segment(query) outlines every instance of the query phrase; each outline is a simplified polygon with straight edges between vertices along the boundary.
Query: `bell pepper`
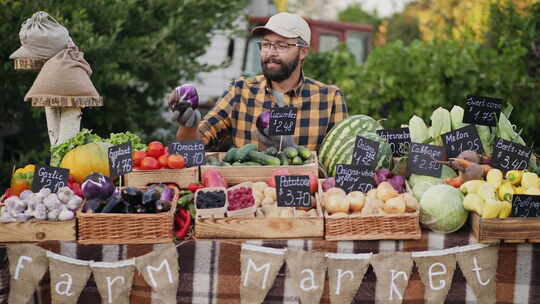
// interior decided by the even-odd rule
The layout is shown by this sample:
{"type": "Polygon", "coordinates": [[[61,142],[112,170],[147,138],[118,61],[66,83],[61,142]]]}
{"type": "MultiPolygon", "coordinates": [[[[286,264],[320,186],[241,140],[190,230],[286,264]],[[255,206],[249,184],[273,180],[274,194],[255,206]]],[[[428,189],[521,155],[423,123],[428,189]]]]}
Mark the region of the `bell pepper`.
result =
{"type": "Polygon", "coordinates": [[[191,223],[191,216],[188,210],[181,208],[179,208],[175,218],[178,229],[176,232],[176,237],[180,238],[184,238],[186,235],[188,230],[189,230],[191,223]]]}
{"type": "Polygon", "coordinates": [[[190,183],[192,184],[188,185],[187,189],[193,193],[194,193],[199,189],[201,189],[205,187],[204,185],[197,183],[190,183]]]}
{"type": "Polygon", "coordinates": [[[29,164],[22,168],[18,168],[14,173],[11,180],[11,190],[14,195],[18,195],[25,190],[31,189],[35,169],[34,165],[29,164]]]}

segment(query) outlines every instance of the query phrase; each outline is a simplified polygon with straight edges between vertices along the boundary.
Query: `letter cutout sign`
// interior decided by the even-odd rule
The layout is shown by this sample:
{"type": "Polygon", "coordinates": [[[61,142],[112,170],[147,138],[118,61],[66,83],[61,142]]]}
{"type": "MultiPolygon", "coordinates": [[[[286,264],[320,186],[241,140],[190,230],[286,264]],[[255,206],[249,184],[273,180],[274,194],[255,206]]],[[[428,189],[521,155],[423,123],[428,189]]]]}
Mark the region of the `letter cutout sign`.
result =
{"type": "Polygon", "coordinates": [[[90,264],[96,284],[102,300],[101,303],[106,304],[130,304],[130,296],[131,288],[135,271],[135,264],[133,259],[113,263],[108,263],[102,262],[90,264]]]}
{"type": "Polygon", "coordinates": [[[10,281],[10,290],[8,303],[21,304],[27,304],[34,293],[41,280],[48,268],[48,262],[46,256],[46,251],[39,247],[33,245],[23,244],[17,244],[6,247],[9,261],[10,281]]]}
{"type": "Polygon", "coordinates": [[[300,303],[319,303],[321,298],[324,287],[324,283],[326,275],[326,267],[327,269],[325,254],[318,252],[307,252],[295,250],[288,250],[286,256],[286,260],[288,272],[292,279],[293,287],[300,299],[300,303]]]}
{"type": "Polygon", "coordinates": [[[451,287],[452,281],[456,266],[456,257],[452,254],[433,256],[427,256],[420,253],[413,253],[413,257],[421,279],[425,287],[424,292],[424,298],[427,299],[432,303],[444,303],[445,300],[451,287]]]}
{"type": "Polygon", "coordinates": [[[357,292],[361,284],[370,262],[371,254],[327,254],[329,284],[330,290],[329,290],[331,302],[333,304],[349,304],[353,302],[353,299],[357,292]]]}
{"type": "Polygon", "coordinates": [[[163,303],[177,303],[176,294],[178,289],[179,279],[179,271],[177,251],[175,246],[172,245],[162,250],[157,250],[144,256],[137,258],[135,263],[137,269],[143,276],[145,280],[150,286],[154,292],[156,292],[163,303]]]}
{"type": "Polygon", "coordinates": [[[373,256],[371,263],[377,278],[376,295],[376,302],[381,303],[402,303],[404,296],[404,292],[408,284],[408,281],[412,271],[413,261],[411,258],[411,254],[406,252],[396,252],[392,253],[381,253],[373,256]]]}
{"type": "Polygon", "coordinates": [[[457,261],[462,272],[468,283],[473,290],[478,300],[478,303],[496,303],[496,284],[495,280],[496,276],[498,259],[498,246],[491,246],[479,249],[461,252],[456,254],[457,261]]]}
{"type": "Polygon", "coordinates": [[[56,254],[51,252],[47,252],[47,256],[49,259],[49,265],[52,303],[59,303],[76,304],[80,295],[86,284],[91,274],[91,270],[89,266],[90,262],[74,259],[56,254]]]}

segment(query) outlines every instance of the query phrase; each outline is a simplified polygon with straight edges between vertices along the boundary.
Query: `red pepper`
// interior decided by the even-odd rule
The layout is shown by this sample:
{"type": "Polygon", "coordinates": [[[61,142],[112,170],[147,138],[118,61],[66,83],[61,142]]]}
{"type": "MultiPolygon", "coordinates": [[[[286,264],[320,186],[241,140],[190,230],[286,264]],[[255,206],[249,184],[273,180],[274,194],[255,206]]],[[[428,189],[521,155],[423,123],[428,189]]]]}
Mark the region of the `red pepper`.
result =
{"type": "Polygon", "coordinates": [[[192,183],[186,188],[193,193],[194,193],[199,189],[201,189],[205,187],[204,185],[197,183],[192,183]]]}
{"type": "Polygon", "coordinates": [[[12,196],[13,194],[11,190],[11,188],[7,188],[9,189],[6,189],[5,194],[4,192],[5,198],[8,198],[12,196]]]}
{"type": "Polygon", "coordinates": [[[178,226],[178,230],[176,232],[176,236],[179,238],[184,238],[191,225],[191,216],[188,210],[181,208],[177,210],[179,211],[176,215],[176,222],[178,226]]]}

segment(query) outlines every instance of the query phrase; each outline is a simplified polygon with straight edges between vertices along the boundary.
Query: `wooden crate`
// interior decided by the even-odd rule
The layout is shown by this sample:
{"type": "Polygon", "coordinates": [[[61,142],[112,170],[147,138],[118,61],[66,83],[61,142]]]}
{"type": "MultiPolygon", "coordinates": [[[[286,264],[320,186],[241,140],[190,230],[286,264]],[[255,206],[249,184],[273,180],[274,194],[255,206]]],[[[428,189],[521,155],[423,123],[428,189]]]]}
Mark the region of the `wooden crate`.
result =
{"type": "MultiPolygon", "coordinates": [[[[76,221],[75,219],[67,221],[52,221],[32,219],[24,222],[0,222],[0,243],[9,242],[30,242],[53,241],[76,241],[76,221]]],[[[4,196],[0,197],[0,207],[3,206],[4,196]]]]}
{"type": "Polygon", "coordinates": [[[199,167],[189,167],[191,168],[177,169],[142,170],[135,170],[125,175],[125,186],[145,187],[150,184],[161,183],[174,183],[180,188],[186,188],[190,184],[199,182],[199,167]]]}
{"type": "MultiPolygon", "coordinates": [[[[218,170],[225,179],[226,179],[227,183],[232,185],[239,184],[243,182],[253,182],[266,181],[271,177],[273,172],[279,169],[287,169],[292,175],[310,173],[311,173],[318,177],[318,161],[316,152],[312,151],[315,156],[315,161],[309,164],[303,165],[273,166],[229,166],[227,167],[207,165],[201,166],[201,177],[209,169],[218,170]]],[[[207,153],[207,157],[216,157],[221,161],[227,152],[211,152],[207,153]]]]}
{"type": "Polygon", "coordinates": [[[195,226],[195,234],[196,238],[205,239],[296,239],[300,238],[305,239],[323,239],[324,235],[324,220],[322,216],[322,210],[317,206],[318,217],[302,217],[280,218],[224,218],[218,219],[212,218],[196,219],[195,226]]]}
{"type": "Polygon", "coordinates": [[[540,243],[540,218],[532,218],[510,217],[502,219],[488,219],[482,218],[475,213],[471,213],[469,221],[471,225],[473,236],[481,243],[489,243],[500,240],[509,243],[522,243],[527,242],[536,243],[540,243]]]}

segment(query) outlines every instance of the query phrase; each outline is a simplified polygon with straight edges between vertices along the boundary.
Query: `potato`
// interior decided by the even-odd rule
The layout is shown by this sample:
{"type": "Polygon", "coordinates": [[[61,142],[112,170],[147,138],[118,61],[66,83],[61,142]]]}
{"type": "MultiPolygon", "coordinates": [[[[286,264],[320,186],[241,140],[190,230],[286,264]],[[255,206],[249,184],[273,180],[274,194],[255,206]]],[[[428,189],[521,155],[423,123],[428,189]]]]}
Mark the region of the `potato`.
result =
{"type": "Polygon", "coordinates": [[[400,214],[404,213],[406,209],[406,205],[404,200],[402,196],[398,196],[388,200],[384,205],[384,207],[382,208],[385,213],[390,214],[400,214]]]}
{"type": "Polygon", "coordinates": [[[416,198],[410,193],[404,193],[400,195],[403,199],[405,203],[406,207],[406,212],[414,212],[419,208],[419,204],[416,198]]]}
{"type": "Polygon", "coordinates": [[[261,205],[264,206],[269,205],[273,205],[275,202],[275,200],[269,197],[265,197],[261,202],[261,205]]]}
{"type": "Polygon", "coordinates": [[[378,198],[383,201],[386,202],[391,199],[398,196],[399,194],[393,187],[390,183],[386,182],[381,182],[377,187],[377,198],[378,198]]]}
{"type": "Polygon", "coordinates": [[[266,199],[267,198],[271,198],[275,201],[277,198],[276,189],[271,187],[266,187],[263,192],[266,199]]]}
{"type": "Polygon", "coordinates": [[[347,199],[349,202],[349,207],[351,212],[360,211],[364,205],[365,201],[365,196],[363,192],[358,191],[354,191],[347,194],[347,199]]]}
{"type": "Polygon", "coordinates": [[[263,193],[264,189],[268,188],[268,184],[267,186],[266,182],[256,182],[252,184],[252,187],[253,191],[261,191],[259,192],[263,193]]]}

